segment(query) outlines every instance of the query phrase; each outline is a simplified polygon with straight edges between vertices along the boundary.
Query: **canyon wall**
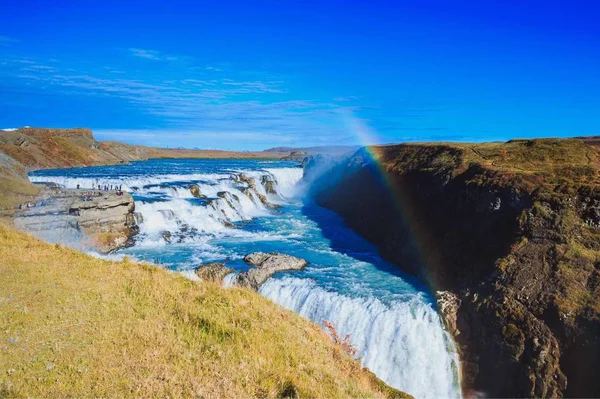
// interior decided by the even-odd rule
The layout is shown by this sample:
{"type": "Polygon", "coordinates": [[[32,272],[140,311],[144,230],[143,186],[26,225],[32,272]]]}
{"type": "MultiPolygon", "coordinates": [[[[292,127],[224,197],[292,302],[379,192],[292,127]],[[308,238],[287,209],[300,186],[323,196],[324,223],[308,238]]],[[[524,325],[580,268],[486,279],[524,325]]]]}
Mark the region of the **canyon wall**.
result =
{"type": "MultiPolygon", "coordinates": [[[[474,145],[446,144],[397,145],[362,149],[318,177],[312,187],[312,194],[318,203],[339,213],[349,226],[379,247],[383,256],[404,270],[420,276],[438,294],[440,310],[460,349],[464,392],[469,395],[479,392],[492,397],[600,397],[600,381],[595,377],[600,363],[600,215],[599,155],[595,148],[581,140],[562,140],[544,139],[474,145]]],[[[311,165],[320,163],[308,160],[306,174],[311,176],[311,165]]]]}

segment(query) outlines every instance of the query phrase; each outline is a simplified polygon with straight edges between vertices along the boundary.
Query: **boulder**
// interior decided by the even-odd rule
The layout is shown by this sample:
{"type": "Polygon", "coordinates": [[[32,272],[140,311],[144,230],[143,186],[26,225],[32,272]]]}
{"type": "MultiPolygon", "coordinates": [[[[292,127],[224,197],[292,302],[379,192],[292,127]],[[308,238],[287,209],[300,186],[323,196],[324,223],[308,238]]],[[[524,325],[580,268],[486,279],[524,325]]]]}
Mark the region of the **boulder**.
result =
{"type": "Polygon", "coordinates": [[[306,260],[288,255],[276,253],[269,253],[258,252],[245,256],[244,261],[255,268],[238,274],[235,281],[235,285],[251,289],[257,291],[264,282],[274,274],[278,272],[294,270],[302,270],[308,263],[306,260]]]}
{"type": "Polygon", "coordinates": [[[198,185],[194,184],[193,184],[189,186],[189,189],[193,197],[198,198],[207,198],[206,196],[202,194],[198,185]]]}
{"type": "Polygon", "coordinates": [[[238,174],[233,176],[232,175],[232,180],[242,182],[247,184],[249,188],[254,189],[252,190],[256,191],[256,183],[254,178],[246,176],[245,174],[241,173],[238,174]]]}
{"type": "Polygon", "coordinates": [[[262,175],[261,178],[261,183],[265,189],[265,191],[269,194],[277,194],[276,187],[276,182],[272,175],[262,175]]]}
{"type": "Polygon", "coordinates": [[[194,198],[199,198],[201,193],[200,192],[200,187],[194,184],[189,186],[189,189],[194,198]]]}
{"type": "Polygon", "coordinates": [[[226,267],[224,263],[209,263],[198,266],[195,270],[196,275],[204,281],[209,281],[218,283],[222,283],[225,276],[226,276],[234,271],[233,269],[226,267]]]}
{"type": "Polygon", "coordinates": [[[457,316],[458,310],[461,304],[461,301],[455,293],[448,291],[437,291],[436,295],[437,305],[440,314],[447,330],[450,333],[455,337],[459,335],[460,333],[457,326],[457,316]]]}

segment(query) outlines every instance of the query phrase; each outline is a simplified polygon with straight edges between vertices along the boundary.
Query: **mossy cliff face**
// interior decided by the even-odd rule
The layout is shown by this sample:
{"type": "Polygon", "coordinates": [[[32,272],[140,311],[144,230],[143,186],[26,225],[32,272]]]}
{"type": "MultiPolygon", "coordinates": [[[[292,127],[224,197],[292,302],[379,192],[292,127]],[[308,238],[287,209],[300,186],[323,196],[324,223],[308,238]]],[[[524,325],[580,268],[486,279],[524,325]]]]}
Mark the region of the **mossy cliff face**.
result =
{"type": "Polygon", "coordinates": [[[554,140],[549,139],[475,145],[440,144],[402,145],[363,149],[320,177],[313,187],[313,195],[320,204],[339,213],[352,228],[380,247],[382,255],[405,270],[421,276],[443,300],[442,313],[460,348],[463,373],[463,387],[466,392],[479,391],[491,396],[600,396],[600,380],[594,377],[600,363],[600,193],[597,150],[581,140],[554,140]]]}

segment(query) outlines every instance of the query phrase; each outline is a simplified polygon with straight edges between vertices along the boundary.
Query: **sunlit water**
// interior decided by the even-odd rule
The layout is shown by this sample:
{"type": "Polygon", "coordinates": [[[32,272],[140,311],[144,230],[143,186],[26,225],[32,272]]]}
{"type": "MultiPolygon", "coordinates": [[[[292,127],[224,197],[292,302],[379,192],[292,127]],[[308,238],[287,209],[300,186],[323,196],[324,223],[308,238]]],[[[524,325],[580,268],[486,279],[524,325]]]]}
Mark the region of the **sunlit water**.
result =
{"type": "Polygon", "coordinates": [[[459,397],[458,362],[452,340],[445,331],[429,294],[416,280],[399,272],[398,268],[383,261],[374,247],[347,228],[335,214],[312,203],[303,197],[302,169],[292,162],[243,160],[153,160],[126,165],[34,172],[30,177],[33,182],[55,182],[70,188],[95,188],[99,185],[122,185],[123,189],[132,193],[136,202],[136,211],[141,214],[139,235],[133,247],[122,250],[119,254],[153,262],[166,268],[187,273],[201,263],[223,261],[238,271],[248,269],[242,259],[244,255],[255,251],[280,252],[303,258],[311,262],[304,271],[279,274],[267,281],[259,291],[262,295],[322,325],[324,320],[332,322],[341,336],[348,334],[362,363],[389,384],[420,398],[459,397]],[[231,176],[238,173],[255,178],[256,192],[248,194],[242,190],[248,185],[231,176]],[[194,198],[189,189],[190,184],[197,184],[207,199],[194,198]],[[257,194],[265,195],[270,202],[280,205],[279,209],[273,210],[263,204],[257,194]],[[268,194],[265,181],[273,181],[277,194],[268,194]],[[163,236],[165,231],[171,232],[170,242],[166,242],[163,236]]]}

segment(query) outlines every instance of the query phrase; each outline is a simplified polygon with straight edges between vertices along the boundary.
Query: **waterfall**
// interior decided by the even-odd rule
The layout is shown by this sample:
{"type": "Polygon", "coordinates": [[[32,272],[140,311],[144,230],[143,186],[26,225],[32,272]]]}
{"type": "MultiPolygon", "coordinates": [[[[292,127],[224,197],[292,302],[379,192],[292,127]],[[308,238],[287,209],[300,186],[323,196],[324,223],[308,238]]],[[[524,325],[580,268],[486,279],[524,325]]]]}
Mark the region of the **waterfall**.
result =
{"type": "Polygon", "coordinates": [[[458,378],[458,360],[451,337],[444,331],[438,313],[418,294],[408,296],[404,301],[396,301],[386,304],[376,298],[351,297],[323,289],[310,279],[285,277],[281,279],[270,279],[260,288],[260,293],[277,303],[321,325],[325,321],[332,322],[341,338],[349,334],[351,343],[358,351],[358,356],[362,363],[388,384],[409,393],[418,398],[455,398],[461,396],[458,378]]]}
{"type": "MultiPolygon", "coordinates": [[[[140,231],[133,247],[120,251],[137,259],[154,261],[174,270],[183,271],[188,278],[196,278],[191,267],[209,261],[227,261],[238,273],[244,255],[256,250],[281,252],[302,257],[314,258],[315,263],[293,277],[288,275],[271,277],[259,290],[262,295],[322,326],[325,320],[333,324],[341,337],[348,335],[362,364],[390,385],[420,398],[455,398],[461,395],[458,377],[458,360],[453,342],[444,329],[437,313],[425,294],[400,277],[378,269],[381,261],[376,252],[347,238],[342,222],[326,221],[337,237],[354,252],[371,254],[368,262],[359,261],[335,248],[323,234],[323,226],[307,215],[307,204],[299,201],[305,190],[302,169],[295,167],[240,169],[243,165],[232,162],[228,168],[211,167],[216,173],[186,173],[186,164],[178,164],[176,173],[169,174],[170,168],[161,168],[159,173],[146,172],[141,164],[97,171],[84,170],[74,173],[67,171],[39,172],[29,178],[34,182],[54,182],[70,188],[90,189],[99,185],[120,185],[134,197],[140,231]],[[199,192],[190,190],[191,185],[197,186],[199,192]]],[[[231,285],[235,276],[234,272],[225,277],[225,285],[231,285]]]]}

